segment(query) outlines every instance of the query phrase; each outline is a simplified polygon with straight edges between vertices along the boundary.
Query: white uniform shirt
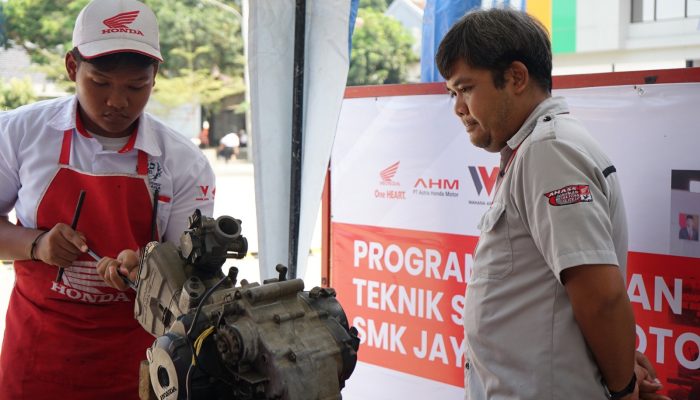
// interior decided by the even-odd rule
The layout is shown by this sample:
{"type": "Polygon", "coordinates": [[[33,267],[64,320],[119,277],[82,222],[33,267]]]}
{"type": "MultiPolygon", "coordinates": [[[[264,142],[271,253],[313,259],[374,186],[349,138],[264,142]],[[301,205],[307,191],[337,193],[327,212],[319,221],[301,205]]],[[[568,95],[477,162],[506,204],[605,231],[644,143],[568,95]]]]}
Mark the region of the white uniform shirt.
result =
{"type": "Polygon", "coordinates": [[[223,137],[220,141],[221,144],[227,147],[235,148],[240,146],[240,140],[237,134],[232,132],[233,133],[229,133],[223,137]]]}
{"type": "Polygon", "coordinates": [[[467,398],[473,400],[550,400],[571,399],[602,400],[606,398],[600,379],[601,375],[576,321],[565,289],[560,280],[561,271],[570,267],[592,264],[618,264],[624,277],[627,252],[627,227],[620,186],[612,164],[580,123],[570,117],[563,99],[549,98],[537,107],[502,152],[501,171],[505,170],[491,208],[483,216],[479,226],[481,236],[476,250],[472,279],[468,285],[464,321],[467,349],[467,398]],[[514,148],[516,152],[510,166],[506,167],[514,148]]]}
{"type": "MultiPolygon", "coordinates": [[[[138,149],[148,154],[148,173],[150,188],[159,190],[158,227],[162,240],[168,240],[178,244],[180,236],[188,226],[188,218],[198,207],[204,215],[212,216],[215,191],[215,176],[204,154],[186,138],[169,128],[149,114],[145,113],[139,119],[138,131],[133,150],[123,153],[103,149],[102,145],[94,138],[77,134],[73,135],[70,165],[86,173],[103,174],[115,173],[135,175],[138,149]]],[[[36,228],[36,215],[38,203],[58,168],[58,163],[64,131],[75,127],[76,121],[77,100],[73,95],[63,98],[35,103],[8,112],[0,113],[0,196],[0,215],[6,216],[14,207],[18,221],[24,226],[36,228]]]]}

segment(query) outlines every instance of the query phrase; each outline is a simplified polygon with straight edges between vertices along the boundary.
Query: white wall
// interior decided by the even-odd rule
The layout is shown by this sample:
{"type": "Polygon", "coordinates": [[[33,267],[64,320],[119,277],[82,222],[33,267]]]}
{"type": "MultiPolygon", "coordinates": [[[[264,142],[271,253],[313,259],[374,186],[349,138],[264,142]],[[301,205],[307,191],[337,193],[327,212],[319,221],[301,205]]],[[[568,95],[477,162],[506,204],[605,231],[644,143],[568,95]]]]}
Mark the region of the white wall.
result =
{"type": "Polygon", "coordinates": [[[622,1],[618,2],[607,0],[587,0],[583,1],[577,1],[576,52],[582,52],[616,50],[622,47],[624,31],[623,21],[629,21],[629,6],[624,5],[630,3],[622,1]]]}
{"type": "MultiPolygon", "coordinates": [[[[700,17],[662,19],[661,6],[657,11],[657,20],[635,23],[631,23],[631,0],[586,0],[577,2],[577,26],[576,53],[554,55],[555,74],[583,73],[649,69],[680,68],[685,67],[685,61],[700,59],[700,17]]],[[[696,0],[689,0],[689,16],[695,12],[690,6],[700,2],[696,0]]]]}

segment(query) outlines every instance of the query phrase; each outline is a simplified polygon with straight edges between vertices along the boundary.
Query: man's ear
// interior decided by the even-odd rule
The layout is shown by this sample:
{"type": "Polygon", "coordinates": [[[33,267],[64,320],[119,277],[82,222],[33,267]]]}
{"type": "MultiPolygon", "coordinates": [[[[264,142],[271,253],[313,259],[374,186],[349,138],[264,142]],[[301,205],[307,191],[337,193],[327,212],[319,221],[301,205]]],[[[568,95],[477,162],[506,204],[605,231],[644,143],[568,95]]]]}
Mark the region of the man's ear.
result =
{"type": "Polygon", "coordinates": [[[76,81],[77,71],[78,67],[78,63],[71,52],[67,52],[65,56],[65,66],[69,79],[74,82],[76,81]]]}
{"type": "Polygon", "coordinates": [[[154,87],[156,83],[156,79],[159,68],[159,63],[155,63],[154,65],[153,72],[153,85],[154,87]]]}
{"type": "Polygon", "coordinates": [[[522,62],[518,61],[513,61],[508,71],[510,75],[515,92],[518,94],[522,93],[529,85],[529,72],[526,66],[522,62]]]}

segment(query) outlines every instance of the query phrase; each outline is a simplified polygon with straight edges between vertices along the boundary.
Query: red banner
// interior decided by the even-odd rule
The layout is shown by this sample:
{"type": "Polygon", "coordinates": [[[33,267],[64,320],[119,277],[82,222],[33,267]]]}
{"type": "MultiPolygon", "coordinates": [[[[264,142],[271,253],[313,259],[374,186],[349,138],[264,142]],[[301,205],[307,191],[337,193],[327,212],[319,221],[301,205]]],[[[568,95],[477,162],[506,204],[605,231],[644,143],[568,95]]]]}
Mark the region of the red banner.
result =
{"type": "Polygon", "coordinates": [[[655,366],[668,395],[675,399],[700,400],[700,283],[698,271],[700,267],[700,260],[695,258],[631,252],[628,261],[628,294],[633,304],[637,326],[637,348],[646,354],[655,366]]]}
{"type": "Polygon", "coordinates": [[[462,313],[466,283],[473,265],[472,253],[477,241],[476,237],[334,223],[332,227],[332,260],[333,266],[332,283],[352,325],[357,328],[363,341],[358,357],[362,361],[457,386],[463,386],[463,340],[462,313]]]}
{"type": "MultiPolygon", "coordinates": [[[[419,231],[335,223],[332,227],[332,283],[352,325],[357,328],[363,341],[358,355],[361,361],[457,386],[463,386],[463,340],[462,313],[466,284],[471,273],[477,237],[419,231]]],[[[674,398],[699,399],[691,396],[691,390],[700,391],[700,280],[696,277],[700,262],[695,258],[630,252],[628,266],[628,293],[633,304],[637,323],[637,346],[654,364],[667,393],[674,398]]]]}

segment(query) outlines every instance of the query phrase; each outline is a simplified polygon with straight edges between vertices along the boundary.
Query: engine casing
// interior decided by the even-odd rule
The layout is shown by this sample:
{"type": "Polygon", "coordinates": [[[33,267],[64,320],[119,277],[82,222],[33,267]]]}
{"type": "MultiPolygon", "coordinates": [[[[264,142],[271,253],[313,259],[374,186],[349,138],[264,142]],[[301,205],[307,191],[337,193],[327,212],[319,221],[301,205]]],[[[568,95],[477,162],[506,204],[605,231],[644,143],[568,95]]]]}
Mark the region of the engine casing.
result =
{"type": "Polygon", "coordinates": [[[211,263],[223,263],[220,248],[217,254],[211,255],[210,246],[229,246],[213,239],[216,229],[232,233],[225,240],[236,241],[235,257],[240,259],[241,251],[240,221],[221,216],[217,221],[196,214],[190,218],[190,230],[184,233],[179,249],[171,243],[151,243],[143,253],[138,277],[135,316],[143,328],[158,338],[147,352],[148,371],[141,374],[142,387],[150,387],[158,400],[188,399],[210,399],[261,399],[310,400],[341,399],[340,391],[355,368],[359,343],[357,331],[349,326],[347,318],[332,289],[316,287],[307,292],[301,279],[286,280],[286,268],[278,266],[279,278],[265,281],[261,284],[243,281],[236,287],[237,268],[232,268],[227,276],[211,263]],[[237,229],[231,221],[239,223],[237,229]]]}

